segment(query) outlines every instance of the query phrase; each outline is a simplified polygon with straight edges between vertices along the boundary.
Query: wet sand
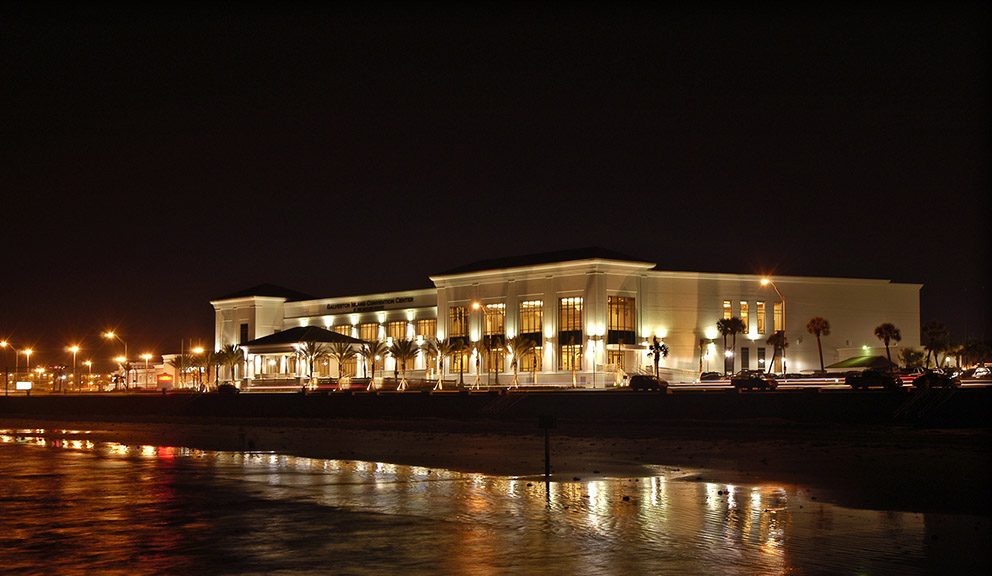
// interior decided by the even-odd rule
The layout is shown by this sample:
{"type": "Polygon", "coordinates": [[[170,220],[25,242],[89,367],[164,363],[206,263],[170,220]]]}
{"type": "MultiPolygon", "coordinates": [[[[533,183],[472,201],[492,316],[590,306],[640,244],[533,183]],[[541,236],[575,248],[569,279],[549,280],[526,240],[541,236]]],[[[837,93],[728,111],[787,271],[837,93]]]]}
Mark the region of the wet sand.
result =
{"type": "MultiPolygon", "coordinates": [[[[605,477],[643,477],[661,473],[691,481],[739,484],[775,484],[800,490],[824,501],[859,508],[992,516],[992,505],[985,494],[992,467],[992,431],[985,429],[921,429],[893,426],[812,425],[775,421],[640,423],[560,420],[550,432],[552,479],[558,481],[585,481],[605,477]]],[[[41,429],[58,436],[57,430],[90,431],[87,439],[135,445],[166,445],[214,450],[267,451],[317,458],[377,461],[487,474],[542,478],[544,473],[544,431],[534,423],[481,420],[464,421],[443,419],[359,420],[161,418],[142,422],[0,418],[0,429],[41,429]]]]}

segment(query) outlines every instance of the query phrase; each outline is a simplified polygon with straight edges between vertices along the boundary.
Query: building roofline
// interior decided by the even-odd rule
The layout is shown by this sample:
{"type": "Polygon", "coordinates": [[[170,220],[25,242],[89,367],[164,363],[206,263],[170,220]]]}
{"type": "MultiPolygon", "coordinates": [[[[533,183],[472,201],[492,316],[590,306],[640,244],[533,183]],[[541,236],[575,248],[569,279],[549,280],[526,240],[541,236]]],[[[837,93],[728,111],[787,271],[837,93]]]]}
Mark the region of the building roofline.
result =
{"type": "Polygon", "coordinates": [[[651,265],[649,269],[654,267],[655,263],[610,250],[594,247],[583,248],[481,260],[429,276],[431,279],[495,270],[532,267],[558,263],[589,260],[614,261],[638,263],[651,265]]]}

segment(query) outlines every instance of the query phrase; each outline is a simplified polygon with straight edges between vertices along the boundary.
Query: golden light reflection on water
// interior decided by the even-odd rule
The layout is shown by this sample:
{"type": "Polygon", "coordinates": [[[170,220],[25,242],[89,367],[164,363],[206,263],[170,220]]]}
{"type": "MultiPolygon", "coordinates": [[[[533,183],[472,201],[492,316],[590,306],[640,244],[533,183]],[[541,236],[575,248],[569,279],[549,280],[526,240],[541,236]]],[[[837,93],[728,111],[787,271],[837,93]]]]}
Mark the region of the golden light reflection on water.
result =
{"type": "MultiPolygon", "coordinates": [[[[900,569],[888,572],[910,573],[927,551],[925,516],[917,514],[849,510],[814,501],[802,492],[775,485],[752,486],[691,481],[697,471],[663,472],[649,477],[545,482],[538,478],[492,476],[379,462],[316,459],[264,452],[213,452],[188,448],[92,442],[85,431],[0,429],[0,443],[99,456],[94,471],[74,457],[75,468],[57,474],[113,474],[88,485],[95,499],[90,503],[84,481],[60,480],[56,487],[78,499],[77,512],[105,523],[145,523],[136,529],[168,551],[196,556],[207,551],[184,551],[191,537],[210,539],[212,532],[247,530],[254,521],[261,534],[244,536],[268,556],[287,553],[265,539],[293,542],[300,530],[293,516],[303,504],[319,507],[304,514],[308,523],[343,522],[337,530],[358,531],[366,541],[380,539],[415,566],[431,566],[432,571],[472,574],[520,573],[553,564],[555,573],[722,573],[731,565],[738,574],[799,574],[808,563],[827,573],[885,561],[900,569]],[[231,509],[221,508],[217,517],[187,508],[187,501],[205,492],[207,510],[217,493],[234,500],[243,515],[259,509],[263,520],[229,520],[231,509]],[[899,555],[892,555],[893,533],[900,537],[899,555]],[[285,512],[272,518],[272,505],[285,512]],[[360,521],[346,515],[362,514],[360,521]]],[[[52,471],[28,472],[22,489],[35,494],[32,482],[50,482],[52,471]]],[[[119,546],[143,545],[123,532],[119,546]]],[[[133,573],[154,573],[160,566],[152,564],[133,573]]],[[[350,551],[333,548],[336,559],[350,551]]],[[[52,497],[50,486],[41,495],[52,497]]]]}

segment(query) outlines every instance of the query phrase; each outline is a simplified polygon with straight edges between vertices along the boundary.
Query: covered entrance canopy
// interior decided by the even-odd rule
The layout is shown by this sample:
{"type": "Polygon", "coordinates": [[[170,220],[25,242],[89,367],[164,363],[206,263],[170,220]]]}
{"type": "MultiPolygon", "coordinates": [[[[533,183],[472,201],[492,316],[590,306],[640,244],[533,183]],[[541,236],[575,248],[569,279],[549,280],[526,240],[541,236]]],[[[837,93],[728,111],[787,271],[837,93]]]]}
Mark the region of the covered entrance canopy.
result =
{"type": "MultiPolygon", "coordinates": [[[[298,354],[306,343],[323,344],[345,343],[352,345],[355,350],[365,341],[315,326],[301,326],[274,333],[248,342],[240,346],[248,352],[248,379],[294,379],[303,377],[306,373],[305,360],[298,354]]],[[[316,376],[323,372],[325,376],[329,375],[329,368],[313,366],[316,376]]]]}
{"type": "Polygon", "coordinates": [[[324,343],[344,342],[359,345],[364,344],[362,340],[334,332],[315,326],[301,326],[278,332],[248,342],[240,346],[250,353],[255,354],[290,352],[294,351],[293,345],[307,342],[324,343]]]}

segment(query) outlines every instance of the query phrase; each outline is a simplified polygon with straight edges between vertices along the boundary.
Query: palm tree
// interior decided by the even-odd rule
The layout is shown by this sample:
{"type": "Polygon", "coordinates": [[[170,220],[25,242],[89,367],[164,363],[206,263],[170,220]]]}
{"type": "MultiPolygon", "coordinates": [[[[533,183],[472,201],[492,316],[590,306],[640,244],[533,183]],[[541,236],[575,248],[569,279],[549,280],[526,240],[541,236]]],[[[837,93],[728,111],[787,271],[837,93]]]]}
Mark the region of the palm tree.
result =
{"type": "Polygon", "coordinates": [[[483,340],[475,342],[472,346],[475,358],[476,377],[475,382],[471,388],[472,389],[481,389],[481,367],[483,355],[488,348],[483,340]]]}
{"type": "Polygon", "coordinates": [[[378,340],[372,340],[361,345],[361,353],[367,366],[371,366],[371,377],[368,385],[367,390],[372,390],[374,383],[375,366],[376,358],[383,355],[387,352],[387,348],[383,342],[378,340]]]}
{"type": "Polygon", "coordinates": [[[511,387],[519,388],[518,372],[519,362],[524,356],[535,353],[536,345],[532,339],[517,335],[506,340],[505,345],[505,349],[511,356],[511,366],[514,375],[511,387]]]}
{"type": "Polygon", "coordinates": [[[186,385],[185,379],[188,372],[192,366],[193,358],[191,354],[187,353],[182,353],[169,360],[168,364],[175,368],[179,374],[180,387],[182,387],[186,385]]]}
{"type": "MultiPolygon", "coordinates": [[[[766,342],[773,347],[773,354],[769,366],[774,367],[774,362],[780,350],[782,351],[784,357],[784,350],[789,346],[788,341],[783,330],[776,331],[776,332],[768,338],[766,342]]],[[[766,372],[769,371],[766,366],[766,372]]]]}
{"type": "Polygon", "coordinates": [[[315,387],[317,383],[317,379],[314,370],[315,360],[329,356],[329,350],[326,344],[310,341],[299,344],[297,350],[302,358],[306,360],[308,369],[309,382],[311,387],[315,387]]]}
{"type": "Polygon", "coordinates": [[[401,377],[401,382],[396,390],[406,390],[407,386],[407,381],[405,377],[407,364],[408,361],[415,359],[418,352],[418,348],[413,340],[394,340],[389,350],[389,354],[395,358],[400,365],[401,377]]]}
{"type": "Polygon", "coordinates": [[[816,336],[818,347],[820,366],[820,371],[825,372],[822,352],[821,335],[826,336],[830,334],[830,326],[829,321],[821,317],[818,316],[813,318],[807,323],[806,328],[808,332],[816,336]]]}
{"type": "Polygon", "coordinates": [[[901,348],[899,355],[903,365],[908,369],[916,368],[919,367],[923,360],[923,353],[911,347],[901,348]]]}
{"type": "Polygon", "coordinates": [[[432,338],[426,338],[421,345],[421,352],[424,358],[425,367],[432,356],[435,360],[436,372],[438,377],[438,381],[435,385],[434,390],[443,389],[442,380],[442,370],[441,372],[443,358],[438,345],[438,341],[432,338]]]}
{"type": "Polygon", "coordinates": [[[703,365],[704,353],[705,349],[709,342],[709,340],[705,338],[701,338],[698,343],[699,349],[699,372],[701,376],[703,372],[703,365]]]}
{"type": "Polygon", "coordinates": [[[216,354],[217,361],[229,367],[231,372],[231,382],[233,385],[236,375],[236,370],[239,366],[243,368],[244,360],[243,350],[237,344],[227,344],[216,354]]]}
{"type": "Polygon", "coordinates": [[[346,363],[356,357],[357,353],[351,343],[338,341],[330,344],[328,348],[328,355],[337,362],[338,368],[338,379],[344,378],[343,369],[346,363]]]}
{"type": "Polygon", "coordinates": [[[203,370],[201,371],[197,370],[197,377],[200,387],[205,389],[206,384],[205,379],[209,382],[209,370],[216,362],[215,353],[210,351],[205,351],[202,353],[193,355],[193,367],[203,370]],[[206,378],[203,377],[205,373],[206,378]]]}
{"type": "Polygon", "coordinates": [[[946,336],[948,331],[944,325],[938,321],[930,320],[922,326],[921,331],[928,337],[928,342],[926,346],[927,352],[925,367],[929,369],[929,364],[931,355],[939,346],[939,341],[946,336]]]}
{"type": "Polygon", "coordinates": [[[732,317],[728,319],[720,319],[717,323],[717,330],[722,334],[724,342],[725,372],[733,372],[734,368],[734,358],[732,354],[728,354],[727,341],[727,336],[732,336],[732,350],[736,350],[736,335],[745,331],[746,327],[743,322],[739,317],[732,317]],[[728,364],[728,357],[730,362],[729,366],[730,370],[727,370],[728,364]]]}
{"type": "Polygon", "coordinates": [[[659,364],[661,359],[667,357],[669,353],[669,349],[665,343],[661,341],[655,336],[652,342],[649,346],[649,350],[648,354],[653,357],[655,376],[660,379],[660,373],[659,364]]]}
{"type": "Polygon", "coordinates": [[[882,323],[874,329],[874,335],[883,342],[886,349],[887,358],[891,369],[892,365],[890,351],[890,342],[894,341],[897,342],[901,341],[901,334],[899,329],[892,323],[882,323]]]}
{"type": "Polygon", "coordinates": [[[464,388],[464,368],[465,360],[464,356],[468,349],[468,345],[464,339],[457,338],[451,340],[451,345],[452,347],[450,357],[461,356],[459,360],[459,386],[464,388]]]}
{"type": "Polygon", "coordinates": [[[963,352],[965,365],[972,365],[980,363],[985,363],[992,359],[992,347],[983,341],[975,338],[970,338],[964,346],[963,352]]]}

